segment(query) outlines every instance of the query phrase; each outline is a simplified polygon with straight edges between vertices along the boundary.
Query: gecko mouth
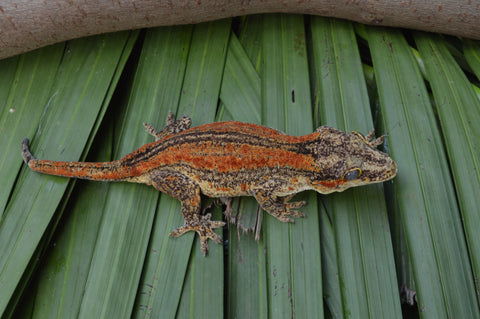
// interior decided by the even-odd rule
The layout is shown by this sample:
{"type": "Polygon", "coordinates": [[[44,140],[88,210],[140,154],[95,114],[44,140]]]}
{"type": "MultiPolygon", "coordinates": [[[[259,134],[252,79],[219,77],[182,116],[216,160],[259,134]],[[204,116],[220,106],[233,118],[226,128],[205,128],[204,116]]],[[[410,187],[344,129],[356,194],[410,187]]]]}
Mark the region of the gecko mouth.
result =
{"type": "Polygon", "coordinates": [[[391,178],[394,178],[396,175],[398,171],[398,166],[396,162],[394,160],[393,162],[393,166],[391,178]]]}
{"type": "Polygon", "coordinates": [[[392,166],[390,171],[388,175],[389,175],[388,179],[387,180],[393,179],[396,175],[398,171],[398,166],[396,162],[392,160],[392,166]]]}
{"type": "Polygon", "coordinates": [[[376,182],[382,182],[387,181],[392,179],[396,176],[398,169],[398,167],[395,161],[392,160],[391,163],[390,169],[386,171],[383,172],[383,174],[374,174],[376,173],[371,174],[370,180],[376,182]]]}

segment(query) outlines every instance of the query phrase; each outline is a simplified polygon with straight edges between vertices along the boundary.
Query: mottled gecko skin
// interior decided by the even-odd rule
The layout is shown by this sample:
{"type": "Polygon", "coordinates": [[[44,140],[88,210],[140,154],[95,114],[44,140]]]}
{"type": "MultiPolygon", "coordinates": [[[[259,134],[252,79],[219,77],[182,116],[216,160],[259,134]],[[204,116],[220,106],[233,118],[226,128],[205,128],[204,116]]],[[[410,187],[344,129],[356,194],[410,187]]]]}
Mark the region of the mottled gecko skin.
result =
{"type": "Polygon", "coordinates": [[[147,184],[180,200],[185,224],[172,232],[170,236],[176,237],[192,230],[199,234],[201,241],[201,250],[205,255],[208,250],[208,237],[218,243],[223,241],[212,229],[224,226],[224,222],[211,221],[211,214],[201,215],[200,193],[212,197],[254,196],[265,211],[283,222],[293,222],[292,217],[304,217],[302,213],[296,210],[306,202],[288,202],[293,195],[304,190],[314,190],[323,194],[344,190],[351,187],[391,180],[397,173],[397,165],[389,156],[374,148],[383,142],[383,136],[372,141],[373,131],[365,137],[357,132],[346,133],[324,125],[311,134],[300,136],[290,136],[273,129],[253,124],[230,121],[213,123],[191,128],[191,119],[185,116],[175,122],[169,113],[166,127],[158,133],[151,125],[144,124],[148,133],[155,137],[155,142],[147,144],[117,161],[99,163],[51,161],[35,159],[29,150],[28,139],[23,139],[22,154],[25,162],[32,170],[53,175],[104,181],[127,181],[147,184]]]}

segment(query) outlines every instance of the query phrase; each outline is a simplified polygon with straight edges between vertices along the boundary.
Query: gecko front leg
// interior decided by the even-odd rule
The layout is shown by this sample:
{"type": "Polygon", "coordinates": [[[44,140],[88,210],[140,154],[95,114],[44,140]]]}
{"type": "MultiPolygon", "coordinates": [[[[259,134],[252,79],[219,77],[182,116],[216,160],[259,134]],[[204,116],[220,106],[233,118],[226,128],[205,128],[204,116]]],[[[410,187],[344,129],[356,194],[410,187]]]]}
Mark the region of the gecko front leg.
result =
{"type": "Polygon", "coordinates": [[[277,196],[285,192],[288,186],[287,182],[280,179],[270,179],[256,185],[253,189],[253,195],[264,210],[271,215],[283,222],[295,222],[291,217],[304,217],[305,215],[299,211],[295,210],[305,205],[306,201],[292,202],[287,202],[295,195],[293,194],[286,196],[277,196]]]}
{"type": "Polygon", "coordinates": [[[193,180],[180,173],[166,170],[162,170],[151,174],[152,184],[156,189],[169,195],[181,201],[182,214],[185,221],[184,225],[172,231],[168,236],[178,237],[189,231],[196,231],[200,237],[201,243],[201,250],[205,256],[208,252],[208,238],[219,244],[222,244],[222,238],[212,230],[222,227],[226,224],[220,221],[211,221],[211,214],[200,215],[201,205],[200,188],[198,184],[193,180]]]}

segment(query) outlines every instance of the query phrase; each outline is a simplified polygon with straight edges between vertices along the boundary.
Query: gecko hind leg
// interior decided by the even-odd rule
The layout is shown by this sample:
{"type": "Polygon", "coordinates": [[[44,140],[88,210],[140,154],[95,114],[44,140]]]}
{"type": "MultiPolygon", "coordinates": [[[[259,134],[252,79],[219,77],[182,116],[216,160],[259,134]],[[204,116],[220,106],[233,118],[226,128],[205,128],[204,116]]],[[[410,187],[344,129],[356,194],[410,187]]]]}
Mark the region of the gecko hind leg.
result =
{"type": "Polygon", "coordinates": [[[190,117],[186,116],[182,116],[180,119],[175,121],[173,117],[173,113],[170,111],[167,117],[166,124],[167,124],[161,131],[157,131],[153,126],[147,123],[142,123],[148,133],[154,137],[156,142],[168,134],[180,133],[179,132],[186,130],[190,128],[192,122],[190,117]]]}
{"type": "Polygon", "coordinates": [[[164,192],[181,201],[182,212],[185,222],[183,226],[177,228],[168,234],[172,237],[178,237],[189,231],[194,231],[199,235],[201,243],[201,251],[205,256],[208,252],[208,238],[219,244],[223,243],[222,237],[214,232],[213,229],[222,227],[226,224],[221,221],[211,221],[211,214],[200,215],[201,206],[200,187],[196,182],[182,174],[177,172],[166,171],[157,172],[152,177],[152,185],[158,190],[164,192]]]}

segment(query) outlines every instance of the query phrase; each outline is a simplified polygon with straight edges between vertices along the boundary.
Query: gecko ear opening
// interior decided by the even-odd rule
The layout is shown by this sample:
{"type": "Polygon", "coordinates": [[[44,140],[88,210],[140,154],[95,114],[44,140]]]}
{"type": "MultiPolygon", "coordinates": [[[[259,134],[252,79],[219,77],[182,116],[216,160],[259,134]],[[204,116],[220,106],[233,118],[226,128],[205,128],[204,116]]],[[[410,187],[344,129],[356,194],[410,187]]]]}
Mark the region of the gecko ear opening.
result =
{"type": "Polygon", "coordinates": [[[361,169],[357,168],[355,168],[346,172],[344,176],[344,179],[350,181],[357,179],[361,174],[362,173],[361,169]]]}

